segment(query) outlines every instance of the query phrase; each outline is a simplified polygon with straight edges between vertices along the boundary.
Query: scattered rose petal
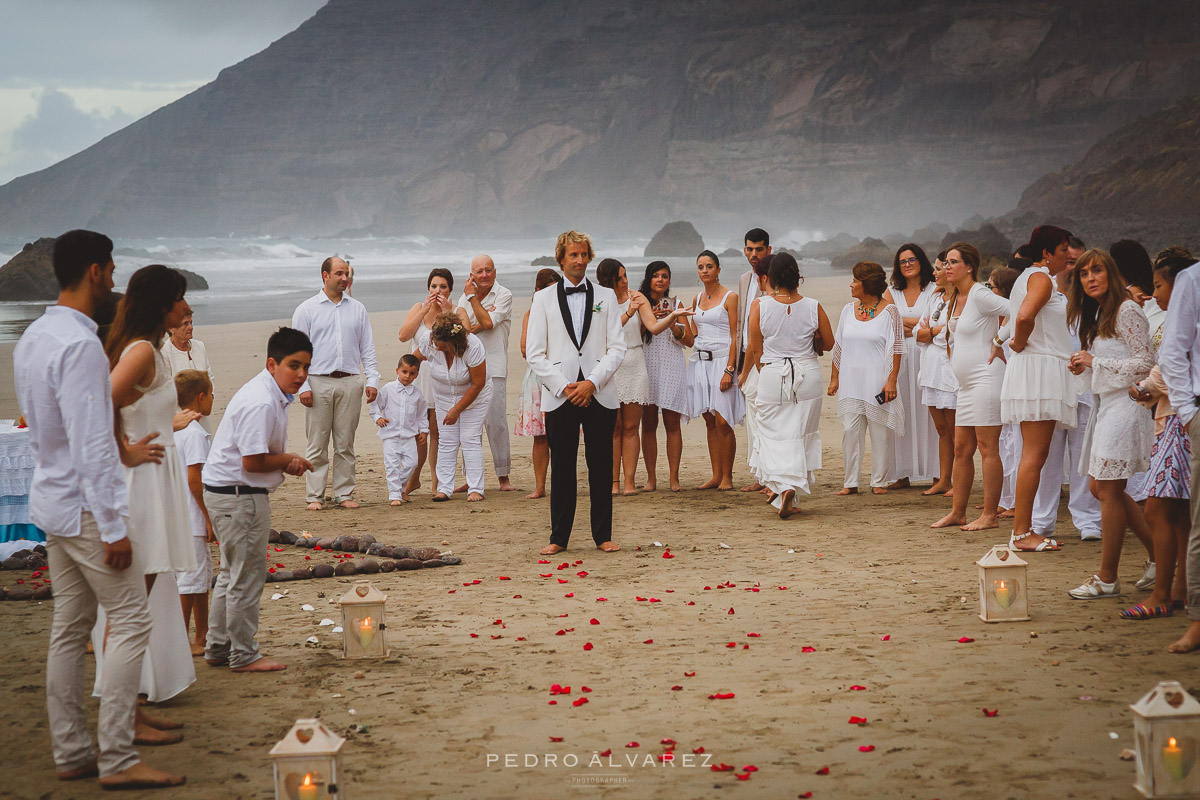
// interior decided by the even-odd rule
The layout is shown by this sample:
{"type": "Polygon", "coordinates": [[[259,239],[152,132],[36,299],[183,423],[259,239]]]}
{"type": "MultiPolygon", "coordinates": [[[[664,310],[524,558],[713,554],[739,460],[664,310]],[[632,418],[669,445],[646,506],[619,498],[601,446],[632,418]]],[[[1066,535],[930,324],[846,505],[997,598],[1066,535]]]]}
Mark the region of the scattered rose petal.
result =
{"type": "Polygon", "coordinates": [[[588,698],[584,697],[579,697],[571,704],[575,707],[578,707],[589,702],[588,698]]]}
{"type": "Polygon", "coordinates": [[[499,576],[499,580],[506,581],[511,580],[511,578],[507,576],[499,576]]]}
{"type": "Polygon", "coordinates": [[[304,555],[304,560],[311,560],[311,556],[306,555],[305,557],[304,555]]]}
{"type": "Polygon", "coordinates": [[[546,560],[542,559],[544,560],[540,560],[536,563],[541,564],[548,564],[551,562],[548,560],[546,560]]]}
{"type": "Polygon", "coordinates": [[[866,687],[861,685],[853,685],[848,688],[852,691],[862,691],[866,689],[866,687]]]}
{"type": "Polygon", "coordinates": [[[577,566],[583,563],[582,559],[578,560],[572,563],[574,564],[572,565],[577,566]]]}
{"type": "Polygon", "coordinates": [[[522,595],[518,594],[517,594],[513,596],[513,599],[522,599],[522,595]]]}
{"type": "Polygon", "coordinates": [[[866,753],[871,752],[875,750],[875,745],[862,745],[857,749],[861,752],[866,753]]]}
{"type": "Polygon", "coordinates": [[[650,603],[658,603],[662,601],[660,599],[651,597],[649,600],[650,603]]]}
{"type": "Polygon", "coordinates": [[[712,587],[710,586],[704,586],[703,589],[707,591],[710,590],[711,590],[712,587]]]}
{"type": "Polygon", "coordinates": [[[478,638],[478,634],[474,633],[471,633],[469,634],[470,638],[478,638]]]}
{"type": "Polygon", "coordinates": [[[785,586],[778,586],[777,588],[780,590],[785,590],[789,587],[785,586]]]}
{"type": "Polygon", "coordinates": [[[676,741],[672,739],[668,738],[663,738],[665,739],[660,740],[660,744],[665,745],[675,745],[676,741]]]}
{"type": "Polygon", "coordinates": [[[716,772],[722,772],[735,771],[735,766],[723,763],[716,765],[711,765],[709,770],[716,772]]]}
{"type": "Polygon", "coordinates": [[[550,700],[549,702],[548,700],[548,705],[557,705],[557,701],[555,700],[550,700]]]}
{"type": "Polygon", "coordinates": [[[674,757],[674,752],[669,750],[658,756],[658,760],[664,763],[673,761],[674,757]]]}
{"type": "Polygon", "coordinates": [[[694,606],[696,602],[692,601],[688,601],[685,605],[690,606],[694,606]]]}
{"type": "Polygon", "coordinates": [[[561,694],[570,694],[571,690],[571,686],[563,686],[557,683],[553,683],[550,689],[550,694],[554,695],[561,694]]]}
{"type": "Polygon", "coordinates": [[[651,638],[644,641],[643,644],[651,644],[655,641],[651,638]]]}
{"type": "Polygon", "coordinates": [[[573,598],[574,596],[574,592],[569,592],[564,595],[564,597],[569,598],[573,598]]]}
{"type": "Polygon", "coordinates": [[[580,689],[581,692],[588,693],[592,692],[592,689],[586,686],[581,686],[580,689]]]}
{"type": "Polygon", "coordinates": [[[577,577],[583,578],[588,576],[589,573],[585,570],[582,570],[576,573],[577,577]]]}
{"type": "Polygon", "coordinates": [[[797,796],[801,800],[807,800],[812,797],[812,791],[807,791],[797,796]]]}
{"type": "Polygon", "coordinates": [[[274,550],[276,552],[283,552],[284,550],[284,548],[280,547],[275,547],[274,550]]]}
{"type": "Polygon", "coordinates": [[[751,777],[751,773],[743,773],[735,775],[735,778],[740,781],[748,781],[751,777]]]}
{"type": "Polygon", "coordinates": [[[539,577],[546,578],[552,577],[552,573],[544,574],[539,573],[539,577]]]}
{"type": "Polygon", "coordinates": [[[728,642],[726,645],[727,648],[734,648],[737,646],[736,642],[728,642]]]}
{"type": "Polygon", "coordinates": [[[982,709],[983,714],[987,717],[994,717],[998,715],[998,708],[996,709],[990,710],[986,708],[982,709]]]}
{"type": "Polygon", "coordinates": [[[317,551],[321,551],[323,549],[321,546],[317,545],[312,548],[317,551]]]}
{"type": "Polygon", "coordinates": [[[732,691],[728,693],[716,693],[708,696],[708,699],[715,699],[720,700],[731,699],[735,697],[735,695],[732,691]]]}
{"type": "MultiPolygon", "coordinates": [[[[269,568],[268,571],[270,573],[275,573],[275,568],[269,568]]],[[[17,583],[24,583],[23,579],[17,583]]]]}
{"type": "Polygon", "coordinates": [[[888,635],[884,635],[881,637],[881,641],[889,641],[891,637],[890,634],[886,634],[888,635]]]}
{"type": "Polygon", "coordinates": [[[752,638],[760,638],[761,634],[753,632],[749,632],[748,634],[747,632],[747,637],[752,638]]]}
{"type": "Polygon", "coordinates": [[[483,582],[482,581],[481,579],[476,579],[471,581],[471,585],[477,585],[483,582]]]}
{"type": "Polygon", "coordinates": [[[502,638],[502,635],[491,635],[491,639],[495,640],[498,639],[502,638]]]}
{"type": "Polygon", "coordinates": [[[569,616],[567,613],[564,613],[556,616],[559,618],[565,618],[569,616]]]}
{"type": "Polygon", "coordinates": [[[448,594],[452,594],[456,592],[456,590],[448,590],[448,594]]]}
{"type": "Polygon", "coordinates": [[[599,755],[603,757],[607,757],[611,755],[612,751],[611,748],[609,748],[599,753],[599,755]]]}
{"type": "Polygon", "coordinates": [[[559,629],[554,635],[559,636],[565,635],[567,631],[563,629],[559,629]]]}
{"type": "Polygon", "coordinates": [[[694,748],[692,752],[695,754],[701,754],[705,753],[705,748],[702,746],[698,746],[700,747],[694,748]]]}
{"type": "Polygon", "coordinates": [[[759,771],[758,767],[754,765],[749,765],[741,767],[743,772],[751,773],[759,771]]]}
{"type": "Polygon", "coordinates": [[[727,613],[732,616],[735,612],[733,607],[730,607],[727,613]]]}
{"type": "Polygon", "coordinates": [[[743,644],[742,648],[745,650],[751,649],[750,648],[749,644],[743,644]]]}
{"type": "Polygon", "coordinates": [[[498,619],[494,620],[493,625],[503,625],[503,620],[501,619],[498,619]]]}
{"type": "Polygon", "coordinates": [[[670,687],[672,691],[678,691],[683,689],[683,686],[679,685],[675,685],[671,687],[670,687]]]}
{"type": "Polygon", "coordinates": [[[588,642],[583,645],[583,650],[586,651],[591,651],[593,648],[593,644],[590,642],[588,642]]]}
{"type": "Polygon", "coordinates": [[[593,618],[589,620],[589,624],[594,625],[599,625],[600,623],[598,619],[594,618],[593,618]]]}
{"type": "Polygon", "coordinates": [[[569,582],[567,579],[563,579],[562,578],[558,579],[558,584],[565,584],[569,582]]]}
{"type": "Polygon", "coordinates": [[[625,746],[627,748],[635,748],[640,747],[639,743],[635,741],[630,741],[632,742],[628,742],[625,746]]]}
{"type": "Polygon", "coordinates": [[[867,723],[867,718],[863,717],[855,716],[851,716],[848,721],[849,724],[853,724],[860,725],[867,723]]]}
{"type": "Polygon", "coordinates": [[[563,737],[559,737],[551,736],[549,738],[551,742],[562,742],[564,741],[563,737]]]}
{"type": "Polygon", "coordinates": [[[665,551],[662,557],[665,559],[672,559],[676,556],[672,555],[668,549],[667,551],[665,551]]]}
{"type": "Polygon", "coordinates": [[[956,640],[960,643],[971,643],[975,641],[972,637],[963,636],[956,640]]]}
{"type": "Polygon", "coordinates": [[[643,597],[635,595],[635,600],[639,602],[644,602],[648,599],[643,597]]]}
{"type": "Polygon", "coordinates": [[[522,636],[521,637],[517,637],[516,641],[525,641],[526,639],[526,637],[522,636]]]}
{"type": "Polygon", "coordinates": [[[691,672],[685,672],[684,675],[686,677],[694,677],[696,674],[695,670],[691,672]]]}
{"type": "Polygon", "coordinates": [[[802,646],[802,653],[811,653],[816,651],[815,647],[809,646],[802,646]]]}
{"type": "Polygon", "coordinates": [[[820,775],[826,775],[830,774],[830,768],[827,766],[821,768],[817,770],[815,774],[820,775]]]}

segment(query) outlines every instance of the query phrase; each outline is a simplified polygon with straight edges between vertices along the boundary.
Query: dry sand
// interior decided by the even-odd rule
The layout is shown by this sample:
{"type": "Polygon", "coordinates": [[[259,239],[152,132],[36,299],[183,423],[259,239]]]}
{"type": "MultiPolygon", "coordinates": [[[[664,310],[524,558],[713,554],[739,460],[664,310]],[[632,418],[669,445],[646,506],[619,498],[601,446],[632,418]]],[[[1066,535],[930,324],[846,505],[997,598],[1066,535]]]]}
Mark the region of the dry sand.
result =
{"type": "MultiPolygon", "coordinates": [[[[290,665],[282,675],[236,675],[198,663],[198,683],[159,710],[187,724],[182,745],[142,751],[146,762],[186,773],[189,784],[171,797],[271,798],[269,750],[297,718],[318,715],[343,735],[348,797],[696,797],[721,795],[831,798],[1133,798],[1134,767],[1117,756],[1132,744],[1129,705],[1161,678],[1196,687],[1194,660],[1164,652],[1185,626],[1185,619],[1122,622],[1116,611],[1146,596],[1133,589],[1144,555],[1131,535],[1121,572],[1123,600],[1074,601],[1065,594],[1098,567],[1099,543],[1081,543],[1063,506],[1059,524],[1062,552],[1029,556],[1032,622],[987,626],[977,617],[977,559],[1012,529],[975,533],[929,531],[950,500],[922,498],[916,489],[838,499],[842,465],[835,403],[827,399],[823,413],[824,467],[800,518],[781,522],[757,495],[709,491],[666,492],[665,448],[660,445],[659,492],[614,500],[616,555],[592,548],[583,491],[571,550],[540,565],[537,552],[548,540],[548,502],[496,491],[489,458],[486,502],[433,504],[425,487],[401,510],[387,506],[380,447],[366,415],[358,431],[360,511],[305,512],[302,481],[291,479],[273,497],[273,527],[324,534],[370,533],[386,543],[440,546],[464,557],[463,566],[375,576],[389,598],[391,658],[377,662],[343,662],[337,637],[317,625],[352,581],[346,578],[266,585],[259,639],[266,652],[290,665]],[[675,765],[660,763],[664,738],[677,741],[675,765]],[[553,683],[572,686],[570,696],[551,697],[553,683]],[[734,777],[747,764],[759,767],[744,783],[734,777]],[[737,772],[715,773],[708,764],[733,764],[737,772]]],[[[0,798],[96,797],[96,785],[55,783],[42,687],[52,603],[0,603],[5,658],[0,669],[8,700],[0,709],[0,798]]],[[[216,367],[218,414],[238,386],[262,366],[270,322],[198,328],[216,367]]],[[[703,422],[686,427],[682,482],[692,488],[709,477],[703,422]]],[[[393,363],[402,350],[394,338],[402,313],[373,314],[381,365],[393,363]]],[[[844,279],[822,279],[806,285],[834,319],[848,295],[844,279]]],[[[525,492],[533,487],[528,438],[513,438],[514,480],[525,492]]],[[[518,349],[519,317],[513,332],[508,409],[513,416],[523,368],[518,349]]],[[[290,567],[333,557],[287,547],[266,557],[290,567]]],[[[303,411],[291,411],[290,442],[303,450],[303,411]]],[[[12,386],[0,386],[0,416],[13,415],[12,386]]],[[[740,428],[736,480],[746,482],[744,433],[740,428]]],[[[11,344],[0,353],[0,374],[10,375],[11,344]]],[[[2,573],[0,585],[13,586],[17,573],[2,573]]]]}

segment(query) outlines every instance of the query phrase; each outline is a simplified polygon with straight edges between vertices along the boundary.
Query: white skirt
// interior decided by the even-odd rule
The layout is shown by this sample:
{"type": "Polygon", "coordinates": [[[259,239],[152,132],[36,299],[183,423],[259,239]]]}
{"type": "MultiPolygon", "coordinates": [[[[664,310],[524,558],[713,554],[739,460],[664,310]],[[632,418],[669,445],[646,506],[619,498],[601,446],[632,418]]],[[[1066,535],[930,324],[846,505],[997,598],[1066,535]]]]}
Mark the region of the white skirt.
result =
{"type": "MultiPolygon", "coordinates": [[[[802,361],[798,359],[774,362],[761,367],[758,390],[754,400],[757,425],[755,440],[755,476],[760,483],[779,495],[788,490],[811,494],[815,471],[823,466],[819,428],[823,390],[820,366],[815,359],[802,361]]],[[[782,502],[777,495],[773,504],[778,508],[782,502]]]]}
{"type": "Polygon", "coordinates": [[[921,401],[922,405],[933,408],[947,410],[954,410],[957,406],[957,394],[954,392],[944,391],[926,386],[921,388],[921,401]]]}
{"type": "Polygon", "coordinates": [[[193,535],[193,545],[196,555],[198,566],[195,570],[176,572],[175,576],[177,581],[179,594],[201,594],[209,592],[212,584],[213,570],[211,552],[204,536],[193,535]]]}
{"type": "Polygon", "coordinates": [[[627,349],[625,355],[614,376],[619,402],[623,404],[640,404],[644,405],[650,403],[650,382],[643,348],[639,346],[627,349]]]}
{"type": "Polygon", "coordinates": [[[725,372],[726,359],[700,360],[694,357],[690,363],[690,371],[688,389],[688,416],[694,419],[706,412],[714,412],[720,414],[729,425],[733,426],[741,423],[745,415],[745,402],[735,377],[729,391],[720,391],[720,384],[725,372]]]}
{"type": "Polygon", "coordinates": [[[1078,418],[1077,401],[1080,390],[1079,380],[1069,372],[1066,359],[1044,354],[1014,353],[1007,363],[1001,393],[1001,420],[1004,424],[1031,421],[1053,421],[1068,429],[1076,427],[1078,418]]]}

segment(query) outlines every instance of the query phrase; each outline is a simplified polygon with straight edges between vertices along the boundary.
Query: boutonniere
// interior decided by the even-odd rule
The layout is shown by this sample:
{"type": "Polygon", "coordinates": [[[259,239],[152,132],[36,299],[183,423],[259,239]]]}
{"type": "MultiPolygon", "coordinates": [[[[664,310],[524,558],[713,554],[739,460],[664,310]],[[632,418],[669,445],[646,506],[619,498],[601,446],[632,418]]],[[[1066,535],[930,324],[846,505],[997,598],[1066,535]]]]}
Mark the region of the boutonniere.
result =
{"type": "Polygon", "coordinates": [[[603,306],[603,302],[599,302],[594,305],[592,309],[593,313],[601,313],[603,306]]]}

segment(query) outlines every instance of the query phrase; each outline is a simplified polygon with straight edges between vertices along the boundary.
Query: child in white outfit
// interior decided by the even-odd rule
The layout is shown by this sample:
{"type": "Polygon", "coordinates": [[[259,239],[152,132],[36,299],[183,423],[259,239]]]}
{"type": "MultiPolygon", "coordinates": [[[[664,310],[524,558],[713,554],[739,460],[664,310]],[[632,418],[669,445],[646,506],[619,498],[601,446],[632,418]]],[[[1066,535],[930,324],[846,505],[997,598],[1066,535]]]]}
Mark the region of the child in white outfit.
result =
{"type": "MultiPolygon", "coordinates": [[[[215,541],[212,526],[203,498],[202,472],[210,447],[210,436],[199,420],[192,420],[189,425],[175,434],[176,448],[186,470],[189,492],[189,512],[198,567],[191,572],[176,572],[184,619],[186,628],[194,616],[195,630],[192,646],[192,656],[202,655],[205,649],[209,622],[209,593],[213,575],[212,557],[208,544],[215,541]]],[[[197,370],[182,370],[174,377],[178,404],[181,409],[196,411],[203,419],[211,414],[213,402],[212,386],[207,373],[197,370]]]]}
{"type": "Polygon", "coordinates": [[[406,354],[400,358],[396,371],[397,381],[388,383],[379,390],[376,400],[367,409],[379,428],[377,432],[382,441],[385,470],[391,505],[398,506],[408,501],[407,484],[417,464],[417,445],[425,443],[429,427],[427,402],[414,382],[420,371],[420,361],[414,355],[406,354]]]}

